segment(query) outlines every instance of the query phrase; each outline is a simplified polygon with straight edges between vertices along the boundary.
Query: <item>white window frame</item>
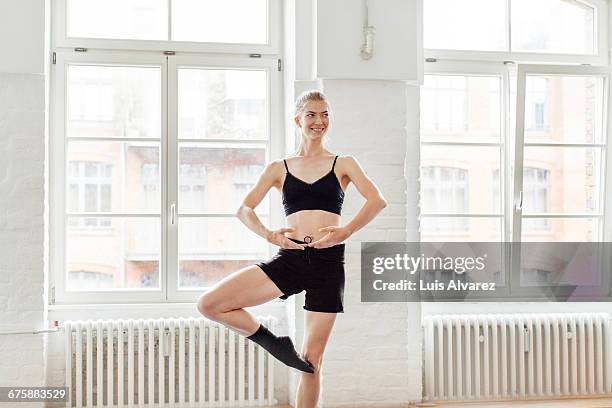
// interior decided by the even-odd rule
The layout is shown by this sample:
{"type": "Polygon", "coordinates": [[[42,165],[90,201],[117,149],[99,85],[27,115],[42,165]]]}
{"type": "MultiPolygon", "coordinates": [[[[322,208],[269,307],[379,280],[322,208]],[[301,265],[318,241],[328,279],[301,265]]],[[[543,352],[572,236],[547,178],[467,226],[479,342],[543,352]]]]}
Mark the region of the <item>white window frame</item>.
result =
{"type": "MultiPolygon", "coordinates": [[[[234,146],[243,145],[260,145],[266,149],[266,163],[273,157],[279,157],[282,153],[281,78],[276,59],[266,58],[248,58],[232,56],[166,56],[156,53],[100,52],[82,53],[70,51],[58,51],[53,73],[51,120],[52,124],[50,166],[51,175],[50,230],[51,289],[55,291],[55,304],[98,303],[125,303],[195,301],[202,290],[178,290],[178,271],[171,265],[177,265],[178,218],[173,225],[169,212],[170,206],[177,203],[178,191],[177,87],[177,69],[184,66],[206,68],[247,69],[265,70],[268,78],[267,95],[268,139],[255,140],[215,139],[184,139],[189,142],[224,143],[234,146]],[[64,222],[65,194],[65,144],[66,74],[68,65],[73,63],[100,65],[119,64],[125,66],[161,66],[162,83],[162,109],[160,157],[161,165],[161,214],[140,214],[118,213],[104,216],[116,217],[127,216],[133,217],[160,216],[166,221],[162,223],[161,257],[159,270],[161,290],[145,289],[134,290],[126,289],[116,289],[112,291],[88,291],[70,292],[66,290],[64,275],[66,270],[65,255],[66,232],[64,222]],[[175,179],[177,183],[169,183],[175,179]]],[[[100,138],[86,137],[79,140],[158,141],[154,139],[138,138],[100,138]]],[[[278,224],[278,220],[271,220],[269,215],[280,211],[280,204],[269,202],[270,209],[263,210],[270,223],[278,224]]],[[[226,214],[206,214],[207,217],[234,217],[235,208],[229,208],[226,214]]],[[[271,246],[267,245],[269,255],[271,246]]]]}
{"type": "MultiPolygon", "coordinates": [[[[497,62],[509,61],[522,62],[530,62],[537,61],[541,63],[548,63],[583,64],[603,66],[608,66],[610,57],[608,33],[609,28],[608,15],[608,2],[605,0],[581,0],[581,2],[594,8],[595,12],[595,48],[597,51],[594,55],[584,54],[570,54],[526,52],[487,51],[440,49],[424,49],[423,55],[427,59],[460,60],[468,61],[497,62]]],[[[509,36],[507,42],[511,41],[510,12],[510,0],[506,0],[507,17],[506,20],[506,32],[509,36]]]]}
{"type": "MultiPolygon", "coordinates": [[[[178,290],[178,270],[169,269],[169,265],[177,265],[177,223],[173,226],[169,211],[172,203],[177,203],[178,185],[177,173],[178,143],[176,136],[177,124],[177,86],[176,69],[180,66],[195,66],[204,68],[253,69],[266,71],[268,80],[267,91],[268,139],[256,140],[215,139],[188,140],[194,142],[223,142],[233,145],[258,144],[265,145],[267,162],[273,157],[281,157],[284,152],[282,93],[282,74],[280,70],[282,1],[268,0],[269,43],[264,45],[252,44],[208,43],[164,41],[70,38],[66,37],[66,0],[53,0],[51,7],[52,32],[51,42],[52,62],[51,66],[50,107],[49,185],[50,189],[49,216],[50,303],[58,305],[87,304],[95,303],[112,304],[194,302],[203,290],[178,290]],[[161,127],[160,140],[141,138],[98,138],[109,141],[152,141],[160,143],[160,175],[161,203],[160,214],[103,214],[112,217],[128,216],[133,217],[153,216],[162,218],[159,275],[160,289],[116,289],[109,291],[88,291],[70,292],[66,290],[66,227],[65,223],[66,195],[66,86],[67,66],[72,63],[81,64],[161,67],[161,127]],[[174,51],[173,55],[163,55],[167,51],[174,51]],[[168,180],[176,180],[174,187],[168,180]]],[[[281,204],[269,199],[266,208],[261,208],[271,226],[282,225],[281,204]]],[[[206,214],[211,217],[234,217],[235,208],[228,208],[228,214],[206,214]]],[[[266,245],[268,257],[274,249],[270,243],[266,245]]],[[[81,138],[92,141],[97,138],[81,138]]]]}
{"type": "MultiPolygon", "coordinates": [[[[602,200],[606,193],[612,191],[612,166],[606,166],[606,162],[611,156],[609,139],[612,132],[612,111],[608,101],[611,89],[609,75],[609,63],[608,36],[610,25],[607,19],[609,7],[605,0],[585,0],[584,2],[594,7],[596,14],[596,35],[597,55],[590,55],[539,53],[520,53],[477,51],[425,49],[424,54],[425,59],[424,74],[450,74],[461,75],[497,73],[503,77],[503,122],[504,142],[506,147],[504,156],[507,165],[503,174],[502,199],[504,223],[504,234],[502,240],[510,242],[520,240],[520,218],[514,214],[520,201],[518,186],[522,186],[522,146],[524,129],[521,129],[521,141],[517,140],[519,126],[524,127],[525,80],[518,81],[518,70],[523,69],[522,75],[541,69],[568,74],[590,72],[605,76],[604,90],[606,91],[603,112],[605,122],[603,128],[606,146],[601,157],[602,165],[602,181],[600,193],[600,207],[603,217],[601,238],[605,242],[612,241],[612,200],[602,200]],[[515,135],[510,134],[510,73],[517,75],[517,93],[515,135]],[[522,92],[522,112],[519,118],[519,91],[522,92]],[[570,65],[541,65],[550,63],[570,65]],[[512,173],[519,175],[512,181],[512,173]],[[515,152],[520,145],[520,153],[515,152]],[[520,167],[515,166],[520,159],[520,167]],[[532,65],[524,65],[527,61],[532,65]]],[[[505,280],[509,290],[518,290],[525,300],[533,299],[539,288],[521,288],[518,276],[505,274],[505,280]]],[[[520,263],[520,251],[505,256],[504,269],[520,263]]],[[[608,296],[611,282],[605,275],[601,295],[608,296]]],[[[610,259],[605,258],[604,270],[608,270],[612,267],[610,259]]]]}
{"type": "MultiPolygon", "coordinates": [[[[51,5],[51,18],[53,23],[52,32],[52,43],[55,47],[66,48],[73,48],[82,47],[96,49],[104,49],[152,51],[200,52],[205,53],[225,53],[248,54],[277,55],[281,54],[281,32],[282,0],[267,0],[268,7],[267,11],[268,23],[268,44],[245,44],[177,41],[106,39],[68,37],[66,32],[67,22],[67,0],[52,0],[51,5]]],[[[168,16],[168,24],[170,24],[171,14],[169,11],[168,16]]]]}
{"type": "MultiPolygon", "coordinates": [[[[167,279],[168,301],[195,301],[198,295],[202,293],[203,289],[187,290],[178,288],[178,270],[174,271],[174,266],[178,266],[178,148],[178,143],[182,140],[177,138],[178,131],[177,76],[178,69],[185,67],[206,68],[236,68],[233,57],[177,56],[168,60],[169,80],[169,107],[168,162],[168,174],[170,180],[177,180],[173,185],[169,183],[167,201],[169,205],[176,204],[177,214],[175,224],[168,222],[168,248],[176,248],[177,250],[169,252],[165,267],[170,272],[167,279]]],[[[259,145],[267,147],[266,152],[265,163],[269,162],[272,157],[279,157],[282,153],[281,145],[282,141],[282,93],[276,59],[263,58],[265,59],[249,59],[241,64],[239,68],[266,70],[268,76],[267,99],[269,103],[268,108],[268,139],[250,139],[246,140],[226,139],[182,139],[186,142],[223,143],[229,146],[246,146],[259,145]]],[[[208,218],[219,217],[224,218],[233,217],[235,209],[231,207],[227,213],[183,214],[182,217],[189,217],[208,218]]],[[[268,223],[276,223],[271,219],[271,215],[280,212],[280,204],[268,202],[269,207],[258,212],[266,216],[268,223]]],[[[271,245],[267,245],[269,255],[271,250],[271,245]]]]}
{"type": "Polygon", "coordinates": [[[439,61],[434,64],[428,62],[425,66],[425,74],[473,76],[498,76],[501,80],[500,85],[501,133],[500,142],[453,142],[421,141],[419,146],[499,146],[501,150],[500,155],[500,170],[503,176],[503,183],[500,193],[502,204],[502,212],[497,214],[467,212],[463,213],[421,213],[421,217],[470,217],[503,218],[501,236],[502,241],[510,238],[509,232],[511,227],[507,215],[511,208],[506,202],[506,197],[510,197],[511,192],[508,188],[509,182],[509,173],[506,169],[508,163],[512,163],[508,150],[509,119],[506,113],[509,100],[509,73],[503,64],[489,63],[478,63],[466,61],[439,61]]]}
{"type": "Polygon", "coordinates": [[[598,241],[605,240],[609,233],[606,233],[606,218],[609,223],[609,217],[604,216],[610,211],[603,208],[606,203],[605,196],[606,191],[612,191],[607,189],[609,167],[606,162],[610,155],[608,139],[610,134],[609,123],[610,113],[608,103],[610,89],[609,68],[603,67],[551,65],[529,64],[519,64],[517,72],[517,91],[514,169],[520,169],[515,172],[513,191],[514,207],[513,212],[512,241],[516,242],[521,241],[522,218],[542,218],[542,216],[522,213],[523,167],[523,154],[525,146],[538,146],[553,147],[558,146],[573,147],[600,148],[602,152],[599,171],[602,178],[599,192],[598,203],[599,213],[578,213],[574,214],[564,213],[548,213],[545,218],[597,218],[601,220],[598,241]],[[525,112],[526,77],[531,74],[539,75],[588,76],[604,77],[603,89],[604,93],[602,114],[604,115],[602,124],[603,140],[598,143],[546,143],[525,142],[524,137],[525,130],[524,126],[525,112]]]}

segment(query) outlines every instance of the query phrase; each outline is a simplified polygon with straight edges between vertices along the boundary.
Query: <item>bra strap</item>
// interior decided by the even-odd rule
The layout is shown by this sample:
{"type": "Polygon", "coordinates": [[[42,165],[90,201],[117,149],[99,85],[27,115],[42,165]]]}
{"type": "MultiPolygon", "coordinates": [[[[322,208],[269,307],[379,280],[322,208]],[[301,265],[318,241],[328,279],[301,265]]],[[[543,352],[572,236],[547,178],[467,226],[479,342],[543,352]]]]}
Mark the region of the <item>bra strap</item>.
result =
{"type": "Polygon", "coordinates": [[[285,167],[287,172],[289,172],[287,164],[285,159],[283,159],[285,167]]]}
{"type": "Polygon", "coordinates": [[[336,162],[336,161],[338,157],[339,156],[336,156],[333,163],[332,170],[333,172],[336,162]]]}

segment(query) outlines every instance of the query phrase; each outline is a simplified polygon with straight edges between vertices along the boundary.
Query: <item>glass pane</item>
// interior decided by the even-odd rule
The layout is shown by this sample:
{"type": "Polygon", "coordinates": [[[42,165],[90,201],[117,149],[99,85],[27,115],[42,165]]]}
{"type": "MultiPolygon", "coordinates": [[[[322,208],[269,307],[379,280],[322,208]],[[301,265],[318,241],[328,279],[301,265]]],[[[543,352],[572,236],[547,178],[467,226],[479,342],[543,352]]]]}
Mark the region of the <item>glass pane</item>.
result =
{"type": "Polygon", "coordinates": [[[267,44],[268,10],[267,0],[174,0],[171,2],[172,8],[172,41],[179,41],[231,43],[267,44]]]}
{"type": "MultiPolygon", "coordinates": [[[[238,146],[219,144],[193,143],[181,143],[179,151],[179,191],[178,204],[180,213],[233,213],[239,207],[246,195],[255,184],[265,167],[266,154],[265,147],[260,145],[249,146],[242,144],[238,146]]],[[[267,195],[258,206],[258,214],[268,212],[268,200],[267,195]]]]}
{"type": "Polygon", "coordinates": [[[88,66],[80,65],[69,65],[67,75],[67,127],[66,136],[71,137],[137,137],[160,138],[161,132],[161,69],[157,67],[88,66]]]}
{"type": "Polygon", "coordinates": [[[167,0],[67,0],[67,37],[74,37],[119,39],[168,40],[168,9],[167,0]]]}
{"type": "Polygon", "coordinates": [[[68,217],[66,234],[67,288],[72,291],[89,290],[132,289],[159,288],[159,268],[161,253],[161,229],[160,218],[138,218],[68,217]]]}
{"type": "Polygon", "coordinates": [[[511,4],[512,10],[512,51],[543,52],[573,54],[595,54],[595,9],[584,2],[576,0],[512,0],[511,4]]]}
{"type": "Polygon", "coordinates": [[[502,218],[468,217],[452,217],[422,216],[420,219],[421,242],[502,242],[502,218]]]}
{"type": "Polygon", "coordinates": [[[529,75],[526,79],[525,110],[525,142],[577,143],[602,143],[604,117],[603,112],[603,78],[590,76],[551,76],[529,75]]]}
{"type": "Polygon", "coordinates": [[[428,0],[423,3],[424,11],[424,44],[425,48],[464,50],[500,51],[507,50],[506,25],[506,0],[428,0]]]}
{"type": "Polygon", "coordinates": [[[528,242],[587,242],[600,241],[600,220],[593,218],[536,218],[522,218],[521,241],[528,242]]]}
{"type": "Polygon", "coordinates": [[[421,190],[420,199],[421,211],[425,213],[501,213],[501,185],[499,174],[501,160],[499,147],[466,146],[434,146],[422,145],[421,150],[421,190]]]}
{"type": "Polygon", "coordinates": [[[558,147],[538,147],[524,146],[523,196],[523,213],[593,213],[599,211],[599,194],[601,182],[600,157],[600,148],[558,147]]]}
{"type": "Polygon", "coordinates": [[[72,142],[68,142],[67,153],[68,167],[71,169],[66,180],[67,189],[66,206],[71,212],[152,213],[160,214],[161,193],[159,173],[160,157],[159,143],[111,142],[72,142]],[[152,167],[156,170],[150,174],[152,167]]]}
{"type": "MultiPolygon", "coordinates": [[[[530,244],[520,245],[521,257],[520,286],[525,287],[575,285],[580,287],[591,286],[601,287],[605,284],[604,273],[602,262],[605,258],[605,249],[604,245],[569,242],[554,244],[530,244]]],[[[572,294],[577,295],[578,290],[572,294]]]]}
{"type": "Polygon", "coordinates": [[[219,138],[238,139],[268,139],[267,76],[266,71],[250,70],[218,70],[190,68],[178,69],[178,138],[201,139],[219,138]]]}
{"type": "Polygon", "coordinates": [[[425,75],[424,84],[421,88],[421,134],[422,140],[429,141],[499,141],[501,134],[501,78],[493,76],[425,75]]]}
{"type": "MultiPolygon", "coordinates": [[[[251,231],[236,218],[193,218],[179,218],[178,242],[179,248],[179,284],[180,288],[206,287],[210,286],[226,276],[241,268],[255,263],[268,257],[268,243],[262,238],[251,231]]],[[[268,224],[268,216],[259,216],[264,225],[268,224]]]]}

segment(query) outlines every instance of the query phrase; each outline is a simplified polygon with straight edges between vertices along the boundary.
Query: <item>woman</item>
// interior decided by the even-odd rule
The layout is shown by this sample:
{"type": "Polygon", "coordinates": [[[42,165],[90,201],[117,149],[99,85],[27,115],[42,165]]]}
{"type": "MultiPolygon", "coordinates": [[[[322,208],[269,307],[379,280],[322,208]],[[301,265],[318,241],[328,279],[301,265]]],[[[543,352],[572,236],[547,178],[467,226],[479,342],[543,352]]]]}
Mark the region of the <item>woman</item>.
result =
{"type": "Polygon", "coordinates": [[[352,156],[335,156],[324,147],[324,141],[330,126],[329,106],[323,93],[314,90],[303,93],[297,100],[294,121],[301,134],[301,141],[295,156],[269,163],[254,187],[247,195],[236,214],[248,228],[280,248],[277,254],[269,260],[242,269],[223,279],[201,296],[198,302],[198,310],[209,319],[219,322],[259,344],[284,363],[304,372],[301,376],[297,391],[297,407],[315,407],[318,401],[322,357],[337,314],[343,312],[344,266],[344,241],[374,218],[387,204],[379,190],[352,156]],[[258,305],[279,297],[283,299],[306,289],[305,307],[305,335],[301,357],[288,337],[278,337],[271,333],[243,308],[258,305]],[[272,231],[263,226],[253,210],[273,186],[282,193],[288,227],[272,231]],[[351,181],[367,200],[357,215],[344,226],[340,226],[340,214],[346,188],[351,181]]]}

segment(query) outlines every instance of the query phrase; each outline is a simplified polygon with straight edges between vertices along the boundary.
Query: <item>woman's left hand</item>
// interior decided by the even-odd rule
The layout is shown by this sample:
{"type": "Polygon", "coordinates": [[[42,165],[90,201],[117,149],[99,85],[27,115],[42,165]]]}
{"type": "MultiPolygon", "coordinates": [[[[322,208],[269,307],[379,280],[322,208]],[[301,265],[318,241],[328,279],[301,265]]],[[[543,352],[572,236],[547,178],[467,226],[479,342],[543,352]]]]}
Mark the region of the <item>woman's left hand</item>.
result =
{"type": "Polygon", "coordinates": [[[308,244],[309,247],[320,248],[324,248],[331,247],[344,241],[351,235],[349,231],[345,227],[333,226],[329,226],[318,229],[321,232],[327,231],[328,232],[325,236],[318,240],[308,244]]]}

